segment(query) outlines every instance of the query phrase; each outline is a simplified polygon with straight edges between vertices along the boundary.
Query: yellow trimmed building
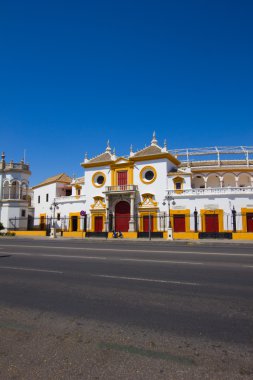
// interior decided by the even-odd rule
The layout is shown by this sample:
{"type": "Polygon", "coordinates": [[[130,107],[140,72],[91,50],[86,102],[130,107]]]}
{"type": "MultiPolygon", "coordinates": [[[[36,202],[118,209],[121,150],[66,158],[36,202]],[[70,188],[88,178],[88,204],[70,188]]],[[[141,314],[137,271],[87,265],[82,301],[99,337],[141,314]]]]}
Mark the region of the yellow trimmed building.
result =
{"type": "Polygon", "coordinates": [[[113,231],[120,231],[125,238],[145,237],[149,236],[166,238],[172,235],[176,239],[192,239],[212,237],[243,239],[251,239],[253,234],[253,172],[252,147],[219,148],[190,149],[169,151],[165,142],[161,148],[154,132],[150,145],[134,153],[131,146],[129,156],[118,156],[110,149],[109,141],[104,152],[90,159],[86,156],[81,165],[84,169],[84,177],[73,179],[63,174],[53,177],[34,187],[34,201],[35,217],[42,225],[47,218],[55,217],[57,229],[67,236],[112,236],[113,231]],[[57,205],[52,209],[53,202],[57,205]]]}

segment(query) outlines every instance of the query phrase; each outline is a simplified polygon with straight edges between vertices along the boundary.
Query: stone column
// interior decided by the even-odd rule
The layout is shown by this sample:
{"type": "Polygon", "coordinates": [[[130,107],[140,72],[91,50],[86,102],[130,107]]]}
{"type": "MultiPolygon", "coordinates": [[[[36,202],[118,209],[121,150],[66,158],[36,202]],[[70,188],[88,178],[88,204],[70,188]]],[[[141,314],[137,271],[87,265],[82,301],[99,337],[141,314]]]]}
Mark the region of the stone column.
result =
{"type": "Polygon", "coordinates": [[[19,199],[22,199],[22,192],[23,188],[21,184],[19,184],[19,191],[18,189],[19,193],[18,197],[19,195],[19,199]]]}
{"type": "Polygon", "coordinates": [[[134,214],[135,198],[135,194],[130,194],[130,202],[131,200],[130,207],[130,215],[129,228],[129,232],[135,231],[135,227],[134,214]]]}
{"type": "Polygon", "coordinates": [[[204,177],[204,185],[206,189],[207,187],[207,177],[204,177]]]}

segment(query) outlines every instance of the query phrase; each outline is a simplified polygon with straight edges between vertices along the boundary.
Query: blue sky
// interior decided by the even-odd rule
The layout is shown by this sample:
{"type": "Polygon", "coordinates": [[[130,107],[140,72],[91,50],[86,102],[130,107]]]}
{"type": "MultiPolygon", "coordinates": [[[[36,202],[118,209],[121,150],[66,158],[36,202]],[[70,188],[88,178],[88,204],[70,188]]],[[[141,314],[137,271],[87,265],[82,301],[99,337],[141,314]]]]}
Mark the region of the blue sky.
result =
{"type": "Polygon", "coordinates": [[[32,171],[31,185],[35,184],[47,177],[62,172],[69,174],[83,175],[80,165],[87,150],[89,158],[105,150],[107,138],[118,155],[128,154],[130,144],[139,149],[150,142],[153,130],[155,130],[160,144],[166,137],[169,149],[189,147],[244,145],[252,145],[253,131],[253,1],[195,0],[162,1],[156,0],[102,0],[40,1],[15,0],[0,2],[0,117],[1,139],[0,149],[6,152],[7,160],[20,161],[24,148],[32,171]]]}

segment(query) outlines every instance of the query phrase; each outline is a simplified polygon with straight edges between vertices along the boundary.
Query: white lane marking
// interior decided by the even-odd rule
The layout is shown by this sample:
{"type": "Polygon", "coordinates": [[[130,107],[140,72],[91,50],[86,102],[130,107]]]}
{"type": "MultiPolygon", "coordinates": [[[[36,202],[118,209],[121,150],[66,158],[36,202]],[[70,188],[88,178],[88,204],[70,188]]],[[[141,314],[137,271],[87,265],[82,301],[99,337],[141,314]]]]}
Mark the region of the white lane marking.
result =
{"type": "MultiPolygon", "coordinates": [[[[205,265],[204,263],[200,262],[181,261],[169,260],[161,260],[143,259],[125,258],[113,257],[91,256],[66,255],[48,254],[34,254],[33,257],[55,257],[71,259],[76,258],[84,260],[88,259],[89,260],[95,260],[114,261],[118,261],[139,262],[156,263],[173,264],[201,265],[205,265]]],[[[8,254],[19,256],[32,256],[31,254],[21,253],[12,252],[8,252],[8,254]]]]}
{"type": "Polygon", "coordinates": [[[15,270],[30,271],[41,272],[52,273],[63,274],[63,272],[55,270],[47,270],[32,268],[15,267],[7,266],[0,266],[0,269],[6,269],[15,270]]]}
{"type": "Polygon", "coordinates": [[[108,278],[117,279],[129,280],[136,281],[142,281],[160,283],[164,283],[180,285],[201,286],[200,285],[199,283],[194,283],[181,281],[163,280],[149,279],[143,278],[129,277],[121,276],[103,275],[97,275],[91,274],[91,276],[96,277],[108,278]]]}
{"type": "Polygon", "coordinates": [[[178,264],[201,265],[205,265],[205,264],[201,262],[188,261],[184,261],[166,260],[161,260],[143,259],[134,259],[122,258],[124,259],[119,259],[119,261],[125,261],[142,262],[160,263],[178,264]]]}
{"type": "Polygon", "coordinates": [[[49,254],[31,254],[12,252],[0,252],[2,253],[17,256],[32,256],[33,258],[44,257],[60,258],[73,259],[73,258],[77,259],[86,260],[86,259],[90,260],[113,261],[117,262],[118,261],[138,262],[157,263],[187,265],[196,265],[215,266],[219,265],[221,269],[222,268],[231,268],[236,267],[236,269],[248,268],[252,269],[253,265],[243,265],[236,263],[232,263],[227,264],[216,262],[215,263],[211,262],[203,263],[204,262],[185,261],[165,260],[161,260],[141,259],[112,257],[94,256],[87,256],[71,255],[49,254]]]}
{"type": "Polygon", "coordinates": [[[35,255],[31,253],[27,253],[19,252],[21,253],[6,251],[1,251],[1,254],[8,255],[17,255],[28,256],[32,256],[35,255]]]}
{"type": "Polygon", "coordinates": [[[248,254],[244,253],[239,254],[219,252],[199,252],[193,251],[163,250],[158,250],[136,249],[120,249],[120,247],[116,249],[117,248],[104,248],[82,247],[68,247],[64,246],[36,245],[18,245],[10,244],[6,245],[6,244],[2,245],[1,244],[0,247],[5,247],[33,248],[53,249],[57,249],[64,250],[62,249],[73,250],[79,250],[86,251],[84,250],[93,251],[107,251],[112,252],[114,251],[120,254],[122,252],[138,252],[153,253],[182,254],[210,255],[212,256],[216,255],[221,256],[228,256],[249,257],[253,257],[253,252],[252,254],[248,254]]]}

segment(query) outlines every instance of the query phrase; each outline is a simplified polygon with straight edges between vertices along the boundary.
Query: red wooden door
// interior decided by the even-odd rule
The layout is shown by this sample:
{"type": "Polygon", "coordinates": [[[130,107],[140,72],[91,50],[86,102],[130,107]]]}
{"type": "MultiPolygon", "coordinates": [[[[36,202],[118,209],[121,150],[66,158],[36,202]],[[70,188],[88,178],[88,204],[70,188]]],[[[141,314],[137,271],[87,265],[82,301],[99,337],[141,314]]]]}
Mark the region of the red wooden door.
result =
{"type": "Polygon", "coordinates": [[[117,174],[117,184],[122,190],[126,189],[127,185],[127,171],[118,171],[117,174]]]}
{"type": "Polygon", "coordinates": [[[218,215],[214,214],[209,214],[205,215],[205,218],[206,232],[219,232],[219,224],[218,215]]]}
{"type": "Polygon", "coordinates": [[[41,230],[45,230],[45,225],[46,227],[45,222],[45,216],[40,216],[40,228],[41,230]]]}
{"type": "Polygon", "coordinates": [[[175,215],[173,216],[174,226],[174,232],[185,232],[186,229],[185,224],[185,215],[175,215]]]}
{"type": "Polygon", "coordinates": [[[95,232],[102,232],[103,230],[103,217],[101,216],[95,216],[95,232]]]}
{"type": "Polygon", "coordinates": [[[247,232],[253,232],[253,213],[248,213],[246,214],[247,222],[247,232]]]}
{"type": "Polygon", "coordinates": [[[128,202],[124,201],[120,201],[120,202],[116,204],[115,211],[115,229],[118,233],[118,231],[124,232],[128,232],[129,228],[130,212],[130,206],[128,202]]]}
{"type": "MultiPolygon", "coordinates": [[[[149,232],[149,216],[143,216],[143,232],[149,232]]],[[[150,219],[150,231],[153,232],[153,217],[151,214],[150,219]]]]}

